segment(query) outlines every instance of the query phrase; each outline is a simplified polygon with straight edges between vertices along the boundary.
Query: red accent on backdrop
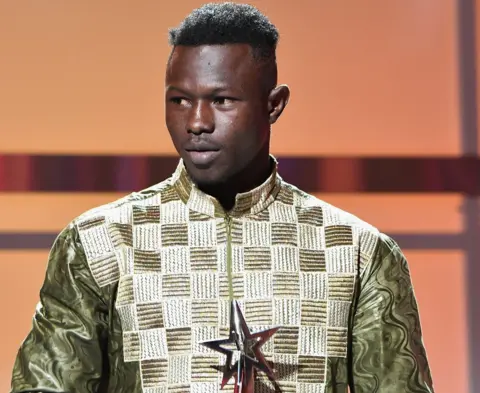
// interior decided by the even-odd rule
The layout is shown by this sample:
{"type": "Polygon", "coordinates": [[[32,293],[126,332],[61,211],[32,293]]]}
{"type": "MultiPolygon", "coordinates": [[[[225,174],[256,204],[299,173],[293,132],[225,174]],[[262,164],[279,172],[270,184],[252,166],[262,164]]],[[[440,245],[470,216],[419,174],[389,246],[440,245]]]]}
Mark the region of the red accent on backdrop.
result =
{"type": "MultiPolygon", "coordinates": [[[[390,157],[386,158],[336,157],[313,158],[303,157],[278,157],[280,174],[287,181],[308,192],[453,192],[474,196],[480,194],[480,158],[432,158],[390,157]]],[[[118,156],[0,155],[0,192],[22,192],[27,191],[44,192],[106,192],[115,191],[124,192],[141,190],[165,179],[174,171],[179,159],[173,156],[118,156]]]]}

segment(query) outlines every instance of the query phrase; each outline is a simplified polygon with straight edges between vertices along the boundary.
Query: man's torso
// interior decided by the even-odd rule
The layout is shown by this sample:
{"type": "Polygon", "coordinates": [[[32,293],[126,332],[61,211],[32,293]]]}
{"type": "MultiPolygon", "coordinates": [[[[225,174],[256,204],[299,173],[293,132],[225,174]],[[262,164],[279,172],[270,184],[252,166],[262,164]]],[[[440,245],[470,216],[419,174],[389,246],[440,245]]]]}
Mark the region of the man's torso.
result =
{"type": "MultiPolygon", "coordinates": [[[[118,338],[111,351],[113,364],[138,373],[134,391],[154,393],[174,392],[211,393],[219,391],[222,373],[211,366],[221,365],[226,357],[200,345],[200,342],[228,336],[230,300],[234,298],[239,302],[250,330],[255,331],[275,326],[281,327],[262,349],[267,359],[272,361],[282,392],[322,393],[332,378],[330,364],[338,359],[344,365],[347,354],[350,314],[356,283],[363,267],[373,255],[378,234],[375,229],[355,217],[313,197],[284,182],[278,176],[256,193],[247,195],[238,201],[235,209],[227,215],[208,197],[189,185],[180,170],[174,177],[144,192],[87,213],[79,218],[76,223],[92,275],[112,304],[112,337],[118,338]]],[[[260,373],[257,379],[256,392],[273,392],[271,383],[260,373]]],[[[111,370],[113,380],[119,371],[111,370]]],[[[232,389],[231,381],[224,390],[232,389]]]]}

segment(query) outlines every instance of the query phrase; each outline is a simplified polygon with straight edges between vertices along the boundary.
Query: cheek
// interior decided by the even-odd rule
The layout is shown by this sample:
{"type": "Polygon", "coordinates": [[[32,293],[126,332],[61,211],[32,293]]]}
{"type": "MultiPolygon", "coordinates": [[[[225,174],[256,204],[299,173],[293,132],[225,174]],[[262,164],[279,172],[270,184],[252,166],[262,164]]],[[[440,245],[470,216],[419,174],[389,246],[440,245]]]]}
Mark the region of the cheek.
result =
{"type": "Polygon", "coordinates": [[[256,147],[261,147],[268,137],[270,132],[270,125],[268,117],[264,113],[259,110],[255,110],[250,112],[245,118],[245,122],[244,126],[245,132],[248,136],[248,140],[256,147]]]}
{"type": "Polygon", "coordinates": [[[183,135],[186,135],[185,128],[185,123],[182,117],[177,112],[171,111],[166,111],[165,118],[165,123],[168,130],[171,136],[174,141],[181,139],[183,135]]]}
{"type": "Polygon", "coordinates": [[[229,142],[230,148],[234,151],[236,156],[255,156],[263,147],[268,140],[268,134],[264,125],[260,123],[253,118],[249,118],[242,122],[234,123],[231,129],[232,134],[230,135],[229,142]]]}
{"type": "Polygon", "coordinates": [[[174,112],[174,111],[168,109],[168,105],[167,108],[165,110],[165,121],[167,126],[169,127],[172,125],[173,125],[178,122],[178,117],[174,112]]]}
{"type": "Polygon", "coordinates": [[[250,138],[256,129],[258,130],[264,127],[264,124],[268,124],[268,116],[264,116],[260,108],[250,105],[246,105],[243,107],[241,106],[235,110],[230,112],[223,112],[217,111],[215,114],[215,123],[218,129],[233,130],[236,136],[241,136],[237,134],[239,133],[244,135],[249,134],[250,138]]]}

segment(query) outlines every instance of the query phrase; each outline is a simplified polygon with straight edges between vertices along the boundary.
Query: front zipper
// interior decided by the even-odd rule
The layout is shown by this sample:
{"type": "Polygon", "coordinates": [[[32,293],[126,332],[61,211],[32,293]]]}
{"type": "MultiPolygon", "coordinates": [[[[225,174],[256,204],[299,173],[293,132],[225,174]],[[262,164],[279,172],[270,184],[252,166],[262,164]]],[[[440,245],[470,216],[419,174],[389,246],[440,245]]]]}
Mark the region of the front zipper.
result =
{"type": "Polygon", "coordinates": [[[226,262],[227,274],[228,284],[229,300],[232,301],[233,299],[233,290],[232,267],[232,229],[232,220],[229,215],[225,215],[225,222],[227,235],[226,254],[226,262]]]}

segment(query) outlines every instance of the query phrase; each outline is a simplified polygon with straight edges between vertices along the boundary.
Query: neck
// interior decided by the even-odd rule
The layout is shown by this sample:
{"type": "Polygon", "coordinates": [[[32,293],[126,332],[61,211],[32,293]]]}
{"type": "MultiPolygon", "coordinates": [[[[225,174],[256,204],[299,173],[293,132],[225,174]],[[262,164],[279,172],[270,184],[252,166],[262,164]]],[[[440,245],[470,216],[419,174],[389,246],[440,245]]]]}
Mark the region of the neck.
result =
{"type": "Polygon", "coordinates": [[[254,160],[249,165],[236,175],[227,180],[227,181],[217,185],[204,186],[199,185],[199,189],[218,200],[218,201],[226,212],[230,211],[235,205],[236,198],[237,194],[250,191],[264,183],[271,174],[272,172],[272,163],[269,155],[265,158],[254,160]]]}

